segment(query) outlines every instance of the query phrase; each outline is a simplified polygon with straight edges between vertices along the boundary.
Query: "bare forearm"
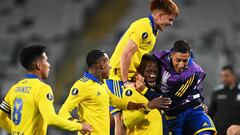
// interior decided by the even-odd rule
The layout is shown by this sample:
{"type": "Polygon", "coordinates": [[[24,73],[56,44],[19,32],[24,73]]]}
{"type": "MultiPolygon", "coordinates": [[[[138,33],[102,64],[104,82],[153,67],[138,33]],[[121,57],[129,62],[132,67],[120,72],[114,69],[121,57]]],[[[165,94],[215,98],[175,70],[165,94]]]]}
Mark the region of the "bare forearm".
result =
{"type": "Polygon", "coordinates": [[[124,50],[121,56],[120,62],[121,76],[122,81],[124,82],[128,80],[128,73],[131,61],[131,59],[136,52],[138,48],[138,46],[133,42],[135,41],[130,40],[129,41],[124,50]]]}
{"type": "Polygon", "coordinates": [[[128,53],[123,53],[120,61],[121,66],[120,70],[121,68],[121,78],[123,82],[127,81],[128,79],[128,73],[131,60],[130,58],[133,57],[128,53]]]}

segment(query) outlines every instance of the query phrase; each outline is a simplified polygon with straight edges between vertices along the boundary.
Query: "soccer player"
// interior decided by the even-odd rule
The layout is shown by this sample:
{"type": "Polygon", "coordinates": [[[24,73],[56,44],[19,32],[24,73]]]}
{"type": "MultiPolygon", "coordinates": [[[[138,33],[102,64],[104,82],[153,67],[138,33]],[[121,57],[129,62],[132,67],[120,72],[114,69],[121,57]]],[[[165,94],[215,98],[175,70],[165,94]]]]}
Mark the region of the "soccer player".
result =
{"type": "MultiPolygon", "coordinates": [[[[154,47],[159,30],[164,31],[167,27],[172,25],[175,18],[178,16],[179,12],[177,5],[171,0],[153,0],[150,4],[151,15],[147,17],[139,19],[132,23],[128,29],[122,37],[117,45],[115,50],[110,60],[110,64],[112,68],[110,72],[110,80],[108,81],[108,85],[111,89],[112,93],[120,97],[122,96],[122,86],[129,87],[133,87],[133,83],[129,81],[134,76],[141,61],[143,55],[151,52],[154,47]]],[[[110,107],[111,112],[114,116],[115,122],[115,130],[116,135],[121,135],[122,124],[121,121],[121,115],[120,111],[110,107]]]]}
{"type": "Polygon", "coordinates": [[[145,92],[145,96],[150,100],[155,97],[162,95],[164,97],[168,97],[173,101],[169,109],[165,109],[166,116],[169,129],[174,135],[188,135],[192,134],[197,135],[209,135],[216,134],[216,130],[212,121],[204,112],[202,105],[202,98],[201,94],[202,88],[202,82],[205,77],[205,73],[199,65],[194,62],[189,41],[183,40],[179,40],[174,43],[174,47],[170,50],[157,52],[153,54],[158,58],[161,65],[161,69],[160,74],[161,76],[159,86],[160,84],[161,92],[159,92],[148,90],[145,92]]]}
{"type": "Polygon", "coordinates": [[[69,95],[67,99],[59,111],[59,115],[66,119],[73,119],[71,115],[72,110],[77,107],[80,121],[85,121],[91,124],[93,128],[91,135],[110,135],[110,124],[109,107],[109,103],[114,106],[121,109],[142,109],[146,110],[149,108],[154,109],[159,107],[160,98],[155,98],[153,101],[145,103],[136,103],[125,100],[113,95],[103,83],[103,79],[107,79],[109,76],[110,65],[108,56],[105,51],[101,50],[94,50],[89,52],[86,59],[88,68],[88,72],[85,72],[83,77],[75,82],[70,91],[69,95]]]}
{"type": "MultiPolygon", "coordinates": [[[[156,109],[152,109],[154,110],[143,111],[145,110],[122,110],[122,115],[124,124],[127,128],[127,134],[130,135],[135,135],[133,134],[142,135],[163,135],[162,117],[160,112],[156,109]]],[[[157,59],[152,55],[144,55],[142,59],[141,63],[138,69],[138,73],[142,75],[146,84],[147,88],[152,89],[150,90],[155,90],[158,74],[158,66],[157,59]]],[[[149,102],[147,101],[149,100],[139,93],[134,89],[128,89],[130,88],[122,90],[124,91],[123,97],[124,99],[128,99],[129,101],[142,102],[149,102]]],[[[162,98],[161,103],[160,101],[161,107],[162,108],[167,108],[171,104],[171,100],[168,98],[162,98]]],[[[140,87],[136,81],[137,88],[140,87]]],[[[138,78],[139,74],[135,77],[138,78]]]]}
{"type": "Polygon", "coordinates": [[[92,128],[89,124],[85,123],[79,123],[67,120],[62,118],[56,114],[53,105],[53,101],[54,99],[51,87],[47,84],[42,81],[48,78],[50,64],[49,64],[47,56],[45,50],[46,46],[37,45],[33,45],[23,49],[20,56],[20,62],[22,66],[26,69],[27,73],[24,79],[21,80],[12,86],[7,94],[5,98],[0,105],[0,113],[1,123],[3,127],[7,127],[6,129],[12,133],[10,134],[25,135],[45,135],[47,131],[47,126],[52,125],[64,129],[72,131],[76,131],[91,132],[92,128]],[[10,122],[9,117],[11,120],[10,122]]]}

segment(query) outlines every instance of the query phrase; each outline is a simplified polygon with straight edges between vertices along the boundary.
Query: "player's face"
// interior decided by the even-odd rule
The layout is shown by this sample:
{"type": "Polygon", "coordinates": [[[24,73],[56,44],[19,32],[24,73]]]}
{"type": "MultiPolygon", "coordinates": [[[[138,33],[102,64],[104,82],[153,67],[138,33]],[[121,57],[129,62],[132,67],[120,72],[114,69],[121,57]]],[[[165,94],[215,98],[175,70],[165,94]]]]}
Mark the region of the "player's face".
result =
{"type": "Polygon", "coordinates": [[[46,53],[43,53],[43,55],[41,59],[39,61],[39,67],[41,74],[41,78],[43,79],[47,79],[49,74],[50,68],[49,70],[50,66],[50,65],[48,61],[48,57],[47,57],[46,53]]]}
{"type": "Polygon", "coordinates": [[[184,71],[184,70],[187,66],[189,62],[190,56],[190,54],[188,53],[173,52],[171,53],[172,63],[174,68],[177,73],[180,73],[184,71]]]}
{"type": "Polygon", "coordinates": [[[222,70],[220,74],[220,78],[223,85],[226,86],[230,86],[233,82],[234,84],[235,78],[233,74],[232,74],[230,70],[222,70]]]}
{"type": "Polygon", "coordinates": [[[175,18],[175,15],[173,14],[159,13],[157,20],[155,23],[157,24],[157,29],[161,30],[162,31],[163,31],[168,27],[173,25],[173,22],[175,18]]]}
{"type": "Polygon", "coordinates": [[[102,74],[102,78],[104,79],[108,79],[109,77],[111,67],[110,64],[109,58],[107,54],[105,52],[105,56],[104,54],[103,58],[101,62],[102,74]]]}
{"type": "Polygon", "coordinates": [[[150,62],[147,63],[144,71],[143,76],[145,78],[145,82],[150,86],[154,87],[156,83],[158,72],[158,64],[155,62],[150,61],[150,62]]]}

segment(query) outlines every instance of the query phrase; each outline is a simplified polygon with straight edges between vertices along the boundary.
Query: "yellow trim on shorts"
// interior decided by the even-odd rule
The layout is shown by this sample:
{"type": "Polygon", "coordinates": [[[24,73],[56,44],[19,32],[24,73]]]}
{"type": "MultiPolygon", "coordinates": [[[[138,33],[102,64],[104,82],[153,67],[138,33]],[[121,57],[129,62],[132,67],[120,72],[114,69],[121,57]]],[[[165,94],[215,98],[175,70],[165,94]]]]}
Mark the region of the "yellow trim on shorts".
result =
{"type": "Polygon", "coordinates": [[[212,135],[217,135],[217,132],[215,128],[211,127],[212,128],[204,128],[197,131],[192,135],[197,135],[197,134],[202,132],[205,131],[214,131],[214,134],[212,135]]]}

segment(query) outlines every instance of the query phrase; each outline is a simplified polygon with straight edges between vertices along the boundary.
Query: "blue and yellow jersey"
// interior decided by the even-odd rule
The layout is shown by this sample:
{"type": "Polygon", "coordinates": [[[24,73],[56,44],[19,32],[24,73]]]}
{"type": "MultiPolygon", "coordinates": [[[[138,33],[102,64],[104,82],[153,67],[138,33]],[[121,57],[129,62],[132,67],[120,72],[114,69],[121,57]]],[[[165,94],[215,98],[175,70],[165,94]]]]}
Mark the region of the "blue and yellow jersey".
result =
{"type": "MultiPolygon", "coordinates": [[[[109,135],[110,133],[110,125],[109,106],[110,104],[114,106],[122,109],[126,109],[127,107],[128,101],[122,99],[115,96],[100,82],[91,74],[86,72],[85,74],[84,72],[84,77],[75,82],[70,91],[70,93],[67,99],[63,105],[59,112],[59,115],[66,119],[68,119],[72,117],[70,113],[71,113],[73,109],[77,107],[80,121],[84,121],[88,123],[93,127],[93,132],[92,130],[91,135],[109,135]]],[[[80,132],[77,134],[81,134],[80,132]]]]}
{"type": "Polygon", "coordinates": [[[117,45],[115,50],[110,60],[111,69],[110,74],[110,79],[116,80],[120,80],[120,74],[121,76],[120,69],[120,62],[121,56],[125,47],[131,39],[135,44],[136,44],[138,48],[136,52],[131,59],[131,63],[130,64],[128,77],[130,78],[133,77],[137,70],[138,66],[139,66],[143,55],[151,52],[152,51],[156,41],[157,31],[158,30],[154,29],[154,24],[153,17],[150,15],[149,17],[143,18],[136,21],[132,23],[128,29],[122,37],[117,45]]]}
{"type": "Polygon", "coordinates": [[[61,128],[70,130],[74,131],[77,130],[81,130],[82,126],[81,124],[66,120],[57,115],[56,114],[53,105],[53,95],[51,87],[43,82],[37,78],[37,76],[32,74],[28,74],[26,78],[13,85],[0,105],[0,109],[9,115],[13,123],[11,130],[12,130],[12,134],[25,135],[45,135],[47,131],[47,125],[53,125],[61,128]]]}
{"type": "MultiPolygon", "coordinates": [[[[160,112],[156,109],[154,109],[148,112],[145,111],[140,109],[141,110],[123,110],[122,112],[124,124],[126,125],[127,129],[127,134],[130,135],[162,135],[163,133],[162,116],[160,112]]],[[[124,90],[123,98],[133,102],[149,103],[148,102],[147,98],[146,98],[134,89],[124,89],[123,92],[124,90]]]]}

